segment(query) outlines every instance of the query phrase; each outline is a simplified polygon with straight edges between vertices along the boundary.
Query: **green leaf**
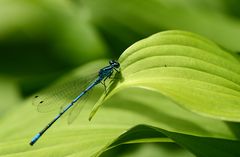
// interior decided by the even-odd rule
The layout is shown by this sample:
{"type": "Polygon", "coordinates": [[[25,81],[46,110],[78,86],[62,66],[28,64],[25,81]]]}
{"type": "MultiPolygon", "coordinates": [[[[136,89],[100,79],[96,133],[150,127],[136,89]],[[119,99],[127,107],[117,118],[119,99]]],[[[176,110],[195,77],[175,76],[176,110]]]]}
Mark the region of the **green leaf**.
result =
{"type": "Polygon", "coordinates": [[[19,90],[17,85],[13,78],[4,76],[0,76],[0,105],[0,120],[2,119],[8,110],[10,110],[14,107],[20,102],[21,102],[21,98],[19,90]]]}
{"type": "Polygon", "coordinates": [[[119,61],[121,65],[121,78],[118,82],[118,84],[114,83],[107,95],[103,95],[91,113],[90,120],[100,105],[114,94],[121,90],[132,87],[140,87],[159,92],[183,107],[195,113],[219,119],[231,121],[240,121],[240,65],[238,60],[229,53],[221,49],[215,44],[197,35],[180,31],[165,31],[167,32],[158,33],[136,43],[129,48],[120,56],[119,61]]]}
{"type": "Polygon", "coordinates": [[[161,156],[166,157],[194,157],[194,155],[185,149],[179,146],[175,143],[164,143],[160,142],[162,143],[145,143],[131,144],[127,144],[119,146],[113,149],[111,149],[106,152],[105,152],[99,156],[102,157],[145,157],[147,156],[152,157],[157,157],[161,156]]]}
{"type": "Polygon", "coordinates": [[[173,139],[179,144],[183,146],[199,157],[213,156],[224,157],[235,157],[240,155],[240,153],[238,150],[240,146],[240,141],[234,141],[230,140],[218,139],[203,137],[192,136],[175,133],[162,131],[166,133],[166,135],[173,139]]]}
{"type": "Polygon", "coordinates": [[[136,130],[147,130],[147,132],[152,134],[153,132],[153,135],[157,133],[161,135],[158,137],[163,136],[160,134],[164,134],[171,138],[176,142],[185,148],[186,148],[194,154],[199,157],[213,156],[224,157],[232,157],[239,156],[240,152],[236,150],[240,147],[240,141],[235,141],[223,139],[218,139],[206,137],[200,137],[182,134],[168,131],[161,129],[151,127],[147,126],[136,126],[138,127],[134,128],[125,134],[125,136],[128,136],[129,132],[135,132],[136,134],[136,130]]]}
{"type": "Polygon", "coordinates": [[[231,139],[237,139],[234,134],[224,122],[207,118],[201,117],[186,111],[176,105],[164,97],[155,92],[148,91],[141,89],[127,89],[111,98],[111,101],[107,101],[105,105],[99,111],[95,118],[90,123],[87,119],[95,99],[95,97],[88,101],[84,109],[77,120],[71,125],[66,125],[66,119],[60,119],[33,147],[29,146],[30,139],[53,118],[56,113],[39,114],[31,104],[31,99],[16,107],[13,111],[9,112],[2,120],[0,124],[1,129],[0,132],[0,156],[10,156],[14,157],[21,156],[42,156],[47,157],[60,156],[81,156],[90,157],[105,151],[120,144],[129,143],[162,142],[174,142],[163,133],[155,129],[153,130],[151,126],[153,126],[175,132],[207,137],[211,137],[231,139]],[[148,126],[136,126],[140,124],[148,124],[148,126]]]}
{"type": "MultiPolygon", "coordinates": [[[[190,33],[178,31],[169,31],[154,35],[135,44],[123,53],[119,60],[121,64],[121,71],[113,81],[106,96],[103,95],[96,106],[94,112],[104,102],[103,106],[98,112],[91,122],[87,121],[93,105],[100,94],[100,90],[97,88],[81,113],[79,117],[72,125],[68,126],[64,123],[65,119],[59,120],[33,147],[29,146],[30,139],[59,112],[53,113],[41,114],[37,113],[31,104],[31,99],[28,99],[7,113],[0,121],[0,128],[5,128],[0,130],[0,157],[9,156],[13,157],[22,156],[56,157],[66,156],[70,157],[79,156],[89,157],[93,156],[97,156],[109,149],[123,144],[155,142],[175,142],[179,144],[196,155],[215,156],[238,156],[239,140],[239,124],[235,123],[235,125],[227,123],[221,120],[215,115],[209,115],[219,119],[214,119],[193,113],[189,105],[193,108],[208,105],[203,103],[214,103],[210,96],[223,96],[227,101],[239,95],[238,88],[239,63],[235,58],[211,42],[190,33]],[[200,102],[196,103],[199,98],[200,94],[206,95],[200,102]],[[209,151],[213,149],[221,149],[221,151],[209,151]],[[202,89],[207,93],[201,93],[202,89]],[[188,110],[181,107],[184,105],[188,110]],[[199,71],[203,67],[204,71],[199,71]],[[194,94],[193,91],[199,92],[194,94]]],[[[74,78],[89,72],[93,69],[102,67],[103,62],[93,62],[75,71],[65,78],[74,78]]],[[[223,107],[231,109],[231,104],[223,107]]],[[[202,113],[202,109],[193,112],[202,113]]],[[[210,114],[210,111],[203,114],[210,114]]],[[[214,108],[216,113],[218,108],[214,108]]],[[[213,106],[209,105],[208,109],[213,106]]]]}

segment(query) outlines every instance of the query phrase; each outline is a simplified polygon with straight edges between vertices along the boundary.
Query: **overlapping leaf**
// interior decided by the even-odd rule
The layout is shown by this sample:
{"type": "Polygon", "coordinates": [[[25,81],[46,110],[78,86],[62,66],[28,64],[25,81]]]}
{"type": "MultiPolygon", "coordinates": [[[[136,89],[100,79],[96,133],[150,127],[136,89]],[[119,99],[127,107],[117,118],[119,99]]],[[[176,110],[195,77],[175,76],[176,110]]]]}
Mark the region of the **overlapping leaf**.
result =
{"type": "Polygon", "coordinates": [[[220,119],[232,121],[240,121],[240,65],[239,61],[227,52],[221,49],[215,44],[205,39],[194,34],[180,31],[166,31],[168,32],[159,33],[136,43],[126,50],[119,59],[121,66],[121,79],[118,84],[114,84],[114,89],[109,92],[108,96],[104,96],[103,99],[110,97],[113,94],[120,90],[131,87],[142,87],[159,92],[168,97],[183,107],[196,113],[220,119]]]}

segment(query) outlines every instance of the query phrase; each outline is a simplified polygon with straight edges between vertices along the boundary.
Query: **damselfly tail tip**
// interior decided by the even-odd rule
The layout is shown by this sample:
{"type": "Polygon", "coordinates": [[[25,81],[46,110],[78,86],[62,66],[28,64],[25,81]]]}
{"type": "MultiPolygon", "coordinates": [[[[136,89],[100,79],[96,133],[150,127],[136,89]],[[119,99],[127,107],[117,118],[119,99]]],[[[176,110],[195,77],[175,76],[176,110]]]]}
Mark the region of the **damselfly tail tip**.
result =
{"type": "Polygon", "coordinates": [[[29,144],[32,146],[33,146],[35,142],[33,141],[32,140],[29,144]]]}
{"type": "Polygon", "coordinates": [[[33,137],[33,138],[29,144],[32,146],[33,146],[40,137],[41,135],[38,133],[37,135],[33,137]]]}

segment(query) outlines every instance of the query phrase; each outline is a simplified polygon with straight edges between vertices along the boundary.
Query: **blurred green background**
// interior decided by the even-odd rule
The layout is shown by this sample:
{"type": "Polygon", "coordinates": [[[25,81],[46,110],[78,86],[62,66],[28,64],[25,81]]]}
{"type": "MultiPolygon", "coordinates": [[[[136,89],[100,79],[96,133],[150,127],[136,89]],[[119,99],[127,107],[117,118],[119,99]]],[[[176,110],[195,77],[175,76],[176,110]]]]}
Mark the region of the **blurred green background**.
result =
{"type": "Polygon", "coordinates": [[[98,59],[117,59],[122,52],[133,43],[139,40],[157,32],[167,30],[174,29],[190,31],[202,35],[215,42],[225,49],[229,50],[235,55],[239,55],[240,49],[240,0],[131,0],[25,0],[18,1],[14,0],[0,0],[0,51],[1,55],[0,60],[0,118],[18,102],[24,98],[45,87],[61,76],[73,69],[85,63],[98,59]]]}
{"type": "Polygon", "coordinates": [[[56,0],[49,1],[45,0],[38,0],[34,1],[26,0],[19,1],[9,0],[0,0],[0,50],[1,54],[0,61],[0,74],[4,77],[9,77],[16,81],[20,89],[20,93],[24,96],[28,95],[41,88],[55,79],[73,68],[95,59],[106,58],[116,58],[129,46],[135,42],[154,33],[165,30],[175,29],[191,31],[207,37],[216,42],[223,47],[234,52],[240,51],[240,46],[238,43],[240,40],[240,5],[238,0],[167,0],[150,0],[146,1],[142,0],[56,0]]]}

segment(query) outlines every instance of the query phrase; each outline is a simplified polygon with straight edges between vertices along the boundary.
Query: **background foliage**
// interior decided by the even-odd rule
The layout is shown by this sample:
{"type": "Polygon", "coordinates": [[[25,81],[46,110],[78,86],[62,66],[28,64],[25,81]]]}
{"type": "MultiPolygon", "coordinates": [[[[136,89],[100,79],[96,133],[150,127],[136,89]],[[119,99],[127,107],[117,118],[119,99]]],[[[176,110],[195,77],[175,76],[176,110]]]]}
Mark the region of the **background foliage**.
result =
{"type": "Polygon", "coordinates": [[[140,156],[203,156],[239,156],[239,141],[240,133],[239,118],[240,76],[239,72],[240,30],[240,2],[236,0],[167,0],[72,0],[64,1],[54,0],[50,1],[44,0],[29,1],[1,0],[0,5],[0,135],[0,156],[89,156],[100,155],[105,157],[112,156],[131,157],[140,156]],[[49,86],[59,78],[64,76],[67,80],[72,77],[81,77],[87,72],[93,71],[107,64],[107,60],[111,58],[117,59],[121,55],[123,82],[119,81],[106,97],[101,97],[94,109],[104,104],[97,112],[92,121],[88,121],[89,115],[102,90],[96,89],[80,116],[73,125],[68,126],[63,117],[33,148],[28,145],[30,138],[58,112],[39,114],[31,105],[31,95],[40,90],[49,86]],[[172,29],[188,31],[204,36],[210,40],[194,34],[178,31],[162,32],[135,44],[133,43],[158,32],[172,29]],[[157,84],[150,84],[154,81],[141,75],[154,77],[157,84]],[[157,71],[150,71],[149,67],[162,67],[157,71]],[[193,69],[187,72],[183,67],[193,69]],[[179,78],[189,80],[181,82],[179,78]],[[94,61],[101,58],[104,61],[94,61]],[[141,73],[137,72],[146,69],[141,73]]]}

